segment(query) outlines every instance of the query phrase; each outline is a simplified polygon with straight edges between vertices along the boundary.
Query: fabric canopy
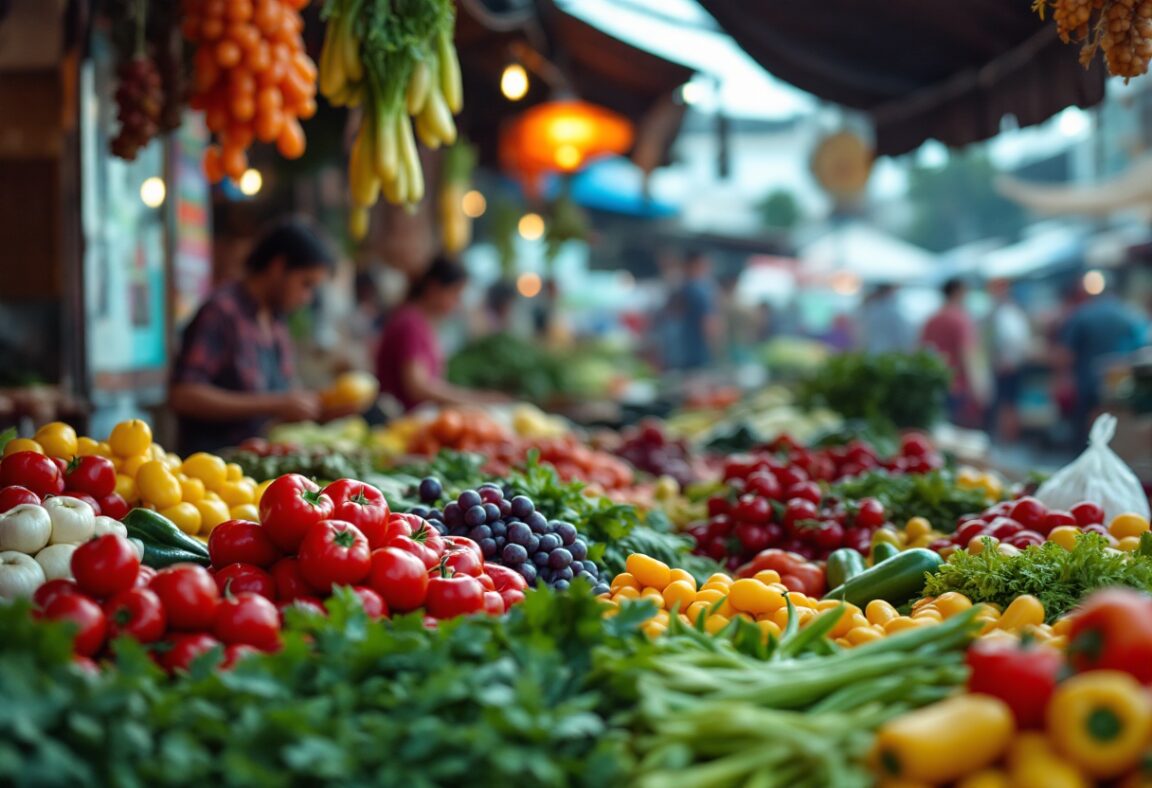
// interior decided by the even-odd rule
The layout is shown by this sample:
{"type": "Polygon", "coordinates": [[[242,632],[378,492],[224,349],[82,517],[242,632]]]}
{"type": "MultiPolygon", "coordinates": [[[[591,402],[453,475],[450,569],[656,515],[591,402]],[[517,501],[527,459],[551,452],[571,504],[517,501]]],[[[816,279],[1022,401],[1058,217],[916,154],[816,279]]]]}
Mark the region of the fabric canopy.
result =
{"type": "Polygon", "coordinates": [[[1124,171],[1109,180],[1093,184],[1077,185],[1030,183],[1006,176],[999,178],[996,183],[997,190],[1003,195],[1018,202],[1034,212],[1049,215],[1108,216],[1117,213],[1132,212],[1152,217],[1152,156],[1145,156],[1134,162],[1124,171]]]}
{"type": "Polygon", "coordinates": [[[782,0],[699,0],[723,28],[770,73],[821,98],[867,112],[874,122],[877,154],[892,155],[909,152],[931,137],[951,146],[961,146],[997,135],[1004,115],[1014,114],[1021,126],[1037,124],[1070,105],[1085,107],[1098,103],[1104,96],[1105,71],[1098,57],[1087,71],[1078,64],[1078,48],[1060,42],[1050,18],[1045,22],[1032,12],[1028,0],[822,0],[817,11],[810,3],[782,0]]]}

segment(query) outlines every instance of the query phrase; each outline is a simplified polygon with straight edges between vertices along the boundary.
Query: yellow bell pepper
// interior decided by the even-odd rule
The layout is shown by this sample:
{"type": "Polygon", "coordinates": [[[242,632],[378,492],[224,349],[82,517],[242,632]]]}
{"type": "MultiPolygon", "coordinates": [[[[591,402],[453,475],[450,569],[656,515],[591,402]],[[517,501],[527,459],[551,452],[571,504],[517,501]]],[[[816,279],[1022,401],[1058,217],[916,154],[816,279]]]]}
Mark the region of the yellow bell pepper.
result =
{"type": "Polygon", "coordinates": [[[1126,672],[1101,670],[1089,672],[1072,677],[1058,686],[1048,706],[1047,715],[1048,732],[1058,750],[1091,776],[1100,779],[1116,777],[1134,768],[1143,754],[1152,730],[1152,704],[1140,683],[1126,672]]]}
{"type": "Polygon", "coordinates": [[[973,694],[956,696],[898,717],[882,725],[877,733],[872,753],[873,760],[880,773],[892,777],[936,783],[947,783],[991,765],[1003,754],[1013,736],[1015,725],[1011,709],[1002,701],[992,696],[973,694]]]}
{"type": "Polygon", "coordinates": [[[1087,788],[1090,784],[1080,771],[1055,752],[1049,740],[1040,732],[1031,731],[1019,733],[1009,749],[1008,762],[1014,788],[1087,788]]]}

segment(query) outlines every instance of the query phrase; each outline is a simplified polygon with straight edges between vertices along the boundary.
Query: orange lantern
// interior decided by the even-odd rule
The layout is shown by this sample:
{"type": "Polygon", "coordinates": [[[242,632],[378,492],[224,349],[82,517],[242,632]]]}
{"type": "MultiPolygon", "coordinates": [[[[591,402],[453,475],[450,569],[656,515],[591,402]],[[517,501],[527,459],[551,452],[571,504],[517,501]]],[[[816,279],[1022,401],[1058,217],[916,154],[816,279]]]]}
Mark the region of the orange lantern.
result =
{"type": "Polygon", "coordinates": [[[500,157],[504,167],[517,173],[527,180],[535,180],[541,173],[549,171],[572,173],[582,168],[588,161],[602,156],[623,154],[631,147],[634,136],[633,126],[626,118],[606,108],[579,100],[561,100],[537,105],[518,116],[503,130],[500,143],[500,157]]]}

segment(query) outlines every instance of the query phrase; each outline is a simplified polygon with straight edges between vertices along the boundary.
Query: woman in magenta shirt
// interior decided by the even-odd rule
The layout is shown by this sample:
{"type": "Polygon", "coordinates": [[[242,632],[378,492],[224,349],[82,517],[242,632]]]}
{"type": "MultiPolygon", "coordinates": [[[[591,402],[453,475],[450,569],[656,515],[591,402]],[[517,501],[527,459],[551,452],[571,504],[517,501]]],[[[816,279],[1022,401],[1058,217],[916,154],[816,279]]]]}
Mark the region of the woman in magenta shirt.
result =
{"type": "Polygon", "coordinates": [[[449,405],[476,404],[505,401],[501,395],[455,387],[444,379],[445,363],[436,330],[437,324],[458,309],[468,273],[460,264],[438,256],[423,274],[412,283],[407,300],[391,314],[383,329],[376,355],[376,372],[382,391],[391,394],[408,410],[426,402],[449,405]]]}

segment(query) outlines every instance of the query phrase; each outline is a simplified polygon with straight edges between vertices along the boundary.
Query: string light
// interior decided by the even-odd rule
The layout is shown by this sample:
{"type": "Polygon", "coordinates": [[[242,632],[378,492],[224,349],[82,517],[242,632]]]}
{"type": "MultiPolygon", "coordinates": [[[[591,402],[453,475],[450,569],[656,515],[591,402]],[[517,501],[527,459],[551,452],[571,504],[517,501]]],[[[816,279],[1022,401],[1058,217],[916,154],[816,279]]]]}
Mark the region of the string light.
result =
{"type": "Polygon", "coordinates": [[[143,181],[140,188],[140,199],[148,208],[158,208],[164,203],[166,196],[166,187],[164,182],[160,177],[152,176],[143,181]]]}
{"type": "Polygon", "coordinates": [[[256,195],[261,190],[263,183],[262,175],[259,171],[253,168],[248,168],[242,175],[238,183],[238,187],[242,194],[250,197],[256,195]]]}
{"type": "Polygon", "coordinates": [[[538,295],[542,288],[542,281],[538,274],[530,272],[526,272],[521,274],[517,279],[517,290],[524,298],[532,298],[538,295]]]}
{"type": "Polygon", "coordinates": [[[470,190],[463,195],[461,202],[461,208],[464,214],[470,218],[474,219],[483,215],[486,210],[486,200],[483,194],[476,190],[470,190]]]}
{"type": "Polygon", "coordinates": [[[532,241],[540,239],[543,235],[545,230],[545,224],[543,219],[539,214],[533,213],[526,213],[520,219],[518,223],[518,229],[520,236],[526,240],[532,241]]]}
{"type": "Polygon", "coordinates": [[[501,76],[500,86],[502,94],[511,101],[519,101],[527,94],[529,87],[529,77],[523,66],[518,63],[510,63],[504,69],[501,76]]]}
{"type": "Polygon", "coordinates": [[[1104,275],[1100,270],[1089,270],[1084,275],[1082,279],[1082,284],[1085,291],[1090,295],[1099,295],[1106,289],[1106,283],[1104,275]]]}

